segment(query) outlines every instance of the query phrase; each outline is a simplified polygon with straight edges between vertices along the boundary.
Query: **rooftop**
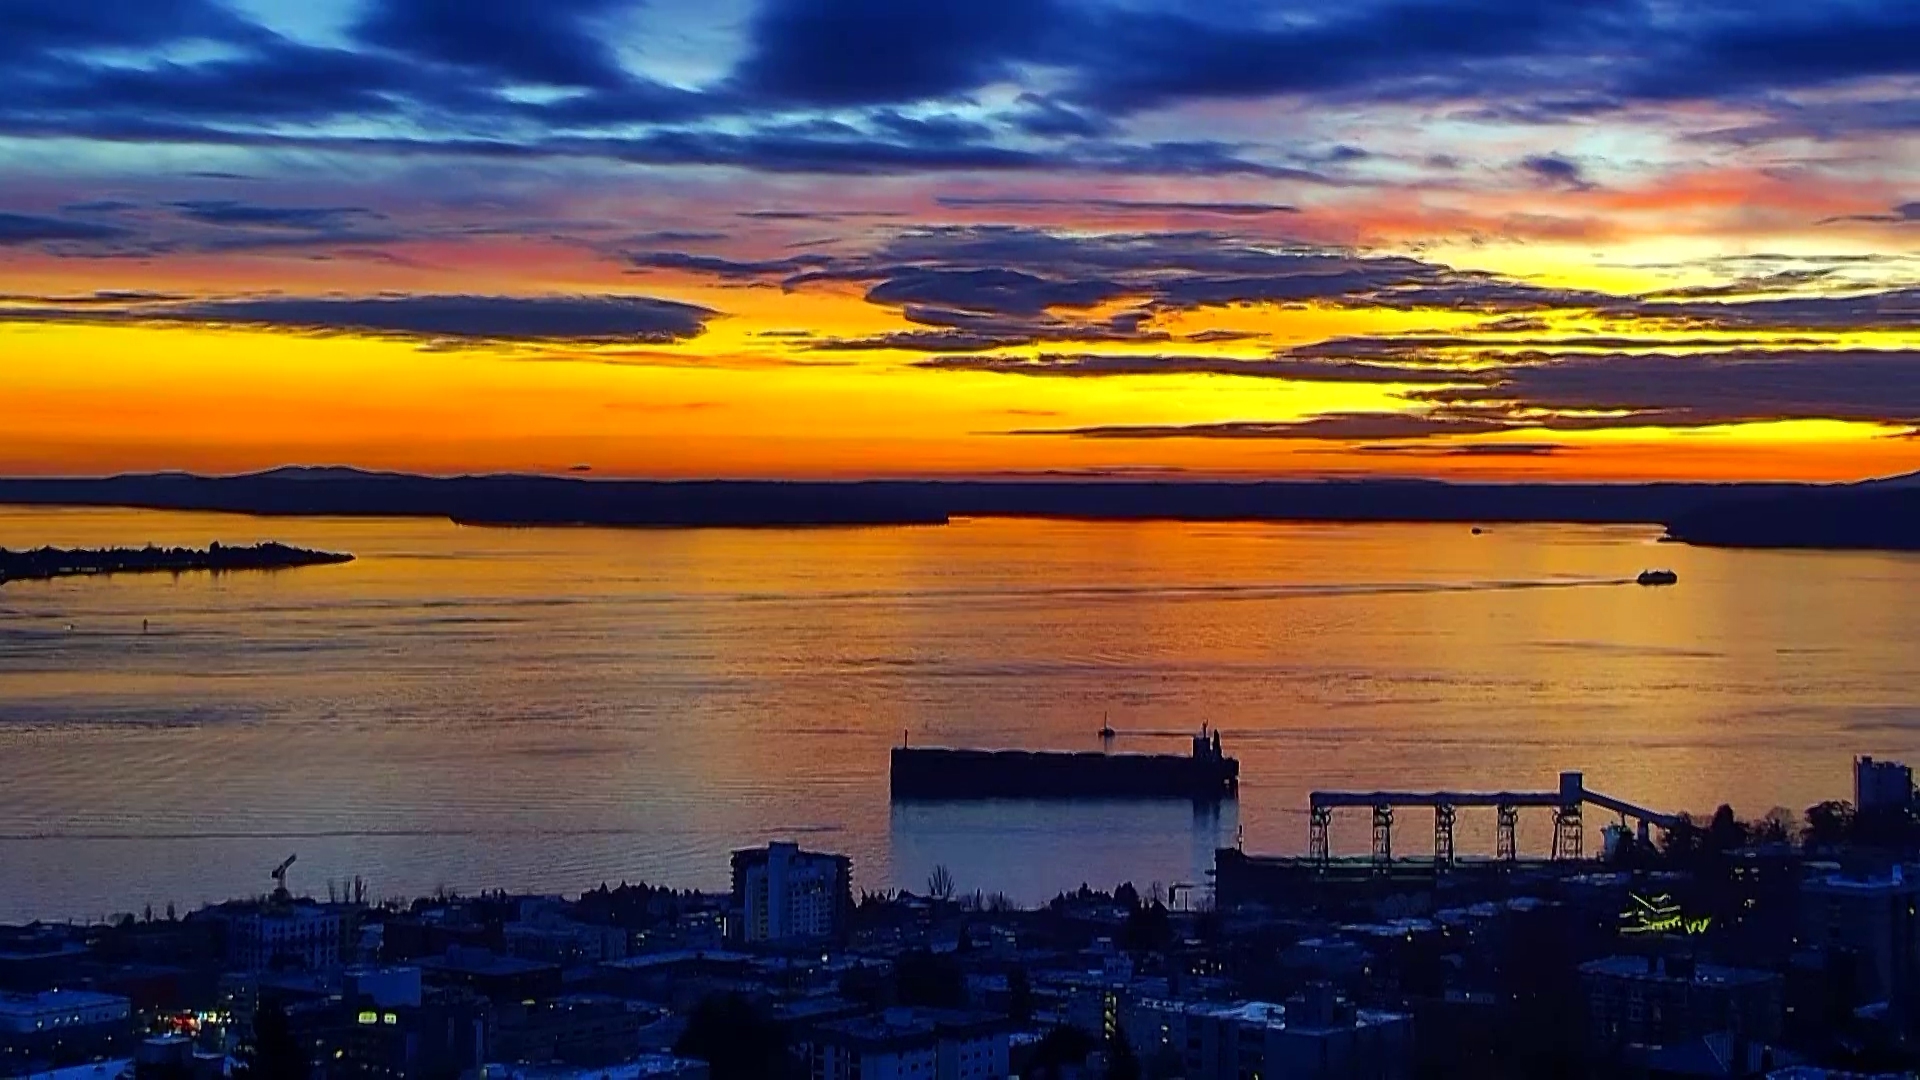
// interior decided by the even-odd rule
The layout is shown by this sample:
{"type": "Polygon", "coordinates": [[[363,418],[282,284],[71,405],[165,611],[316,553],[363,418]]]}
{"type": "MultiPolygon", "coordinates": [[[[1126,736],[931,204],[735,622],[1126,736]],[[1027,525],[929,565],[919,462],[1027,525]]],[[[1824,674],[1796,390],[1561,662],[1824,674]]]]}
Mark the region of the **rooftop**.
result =
{"type": "Polygon", "coordinates": [[[133,1060],[121,1059],[30,1073],[27,1080],[119,1080],[123,1077],[132,1075],[133,1060]]]}
{"type": "MultiPolygon", "coordinates": [[[[1320,1031],[1347,1028],[1347,1024],[1313,1025],[1301,1022],[1288,1023],[1287,1006],[1264,1001],[1243,1001],[1228,1003],[1159,1000],[1140,1002],[1145,1007],[1192,1016],[1197,1016],[1272,1030],[1320,1031]]],[[[1403,1014],[1372,1010],[1354,1010],[1351,1027],[1367,1027],[1395,1022],[1403,1019],[1403,1014]]]]}
{"type": "Polygon", "coordinates": [[[612,1066],[583,1067],[526,1065],[488,1065],[484,1074],[487,1080],[643,1080],[650,1077],[672,1077],[699,1073],[704,1075],[697,1063],[666,1055],[645,1055],[633,1061],[612,1066]]]}
{"type": "Polygon", "coordinates": [[[877,1013],[821,1023],[815,1026],[814,1031],[837,1036],[844,1041],[865,1045],[879,1045],[937,1039],[941,1034],[980,1031],[1002,1027],[1007,1020],[999,1014],[967,1011],[918,1008],[894,1008],[877,1013]]]}
{"type": "Polygon", "coordinates": [[[422,958],[417,964],[424,969],[485,976],[509,976],[554,970],[556,965],[497,954],[487,950],[454,948],[443,956],[422,958]]]}
{"type": "Polygon", "coordinates": [[[117,1006],[125,1007],[129,1005],[128,999],[120,996],[73,989],[60,989],[33,994],[0,994],[0,1014],[28,1016],[71,1009],[86,1009],[117,1006]]]}
{"type": "Polygon", "coordinates": [[[1896,866],[1885,876],[1862,876],[1837,873],[1809,879],[1804,886],[1809,889],[1863,895],[1882,893],[1892,895],[1920,891],[1920,875],[1907,875],[1902,868],[1896,866]]]}
{"type": "Polygon", "coordinates": [[[748,964],[756,960],[752,954],[720,950],[675,950],[662,952],[642,954],[603,962],[601,966],[629,971],[638,971],[659,967],[663,968],[677,964],[702,961],[719,964],[748,964]]]}
{"type": "Polygon", "coordinates": [[[339,918],[343,912],[341,907],[302,898],[286,902],[271,900],[233,900],[203,909],[205,913],[227,918],[256,918],[307,921],[339,918]]]}
{"type": "MultiPolygon", "coordinates": [[[[1689,976],[1668,968],[1666,964],[1655,964],[1653,958],[1635,955],[1622,955],[1591,961],[1580,966],[1580,972],[1620,978],[1630,978],[1654,981],[1681,981],[1689,976]]],[[[1690,980],[1695,983],[1733,985],[1751,985],[1763,983],[1776,978],[1769,972],[1704,963],[1692,965],[1690,980]]]]}

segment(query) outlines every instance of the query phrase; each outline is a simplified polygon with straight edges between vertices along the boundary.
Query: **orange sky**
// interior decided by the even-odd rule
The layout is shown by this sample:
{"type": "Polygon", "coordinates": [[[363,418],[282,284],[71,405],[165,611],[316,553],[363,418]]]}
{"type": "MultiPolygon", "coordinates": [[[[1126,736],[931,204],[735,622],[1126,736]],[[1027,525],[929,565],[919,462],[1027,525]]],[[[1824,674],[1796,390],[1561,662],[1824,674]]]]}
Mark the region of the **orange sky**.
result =
{"type": "MultiPolygon", "coordinates": [[[[1210,69],[1084,67],[1084,58],[997,54],[1001,37],[915,43],[997,56],[909,70],[780,55],[796,14],[772,0],[733,20],[675,0],[602,26],[569,7],[529,20],[497,56],[475,40],[387,39],[387,24],[326,16],[285,0],[195,0],[142,25],[80,22],[20,48],[80,88],[68,101],[32,82],[0,110],[0,474],[39,475],[332,464],[431,472],[530,471],[673,477],[1406,474],[1495,479],[1851,479],[1920,469],[1920,138],[1881,117],[1914,84],[1907,70],[1801,71],[1776,87],[1704,45],[1691,75],[1659,93],[1611,75],[1624,61],[1570,13],[1560,36],[1395,42],[1370,81],[1328,60],[1325,85],[1211,83],[1210,69]],[[291,99],[187,91],[257,62],[261,78],[350,56],[367,65],[340,87],[304,83],[291,99]]],[[[1243,36],[1278,55],[1331,28],[1248,16],[1243,36]]],[[[1871,41],[1900,10],[1867,4],[1852,29],[1871,41]]]]}

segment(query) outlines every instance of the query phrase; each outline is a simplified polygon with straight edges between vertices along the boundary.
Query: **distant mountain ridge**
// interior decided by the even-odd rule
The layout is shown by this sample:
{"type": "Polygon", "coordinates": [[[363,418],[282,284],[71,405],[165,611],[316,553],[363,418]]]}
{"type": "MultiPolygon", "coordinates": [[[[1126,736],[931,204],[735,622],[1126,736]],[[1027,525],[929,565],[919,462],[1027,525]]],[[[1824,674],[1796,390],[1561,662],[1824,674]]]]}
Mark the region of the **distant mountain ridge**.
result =
{"type": "Polygon", "coordinates": [[[443,477],[374,472],[338,466],[295,466],[238,476],[212,477],[173,473],[82,479],[0,479],[0,503],[113,506],[276,515],[431,516],[484,525],[737,526],[941,524],[953,517],[1019,516],[1096,520],[1557,522],[1665,524],[1725,504],[1808,493],[1823,489],[1794,484],[1488,484],[1409,479],[1277,480],[1273,481],[1104,479],[868,481],[651,481],[509,474],[443,477]]]}
{"type": "Polygon", "coordinates": [[[1708,503],[1667,522],[1670,539],[1705,546],[1920,551],[1920,474],[1880,480],[1708,503]]]}
{"type": "Polygon", "coordinates": [[[0,503],[105,506],[285,515],[445,517],[464,524],[510,526],[796,526],[944,524],[953,517],[1043,517],[1093,520],[1647,523],[1665,525],[1672,540],[1718,546],[1920,549],[1920,473],[1849,484],[1740,483],[1556,484],[1457,483],[1414,479],[1278,480],[1274,481],[1101,479],[869,481],[654,481],[509,474],[433,477],[331,466],[291,466],[253,474],[219,477],[166,473],[83,479],[0,479],[0,503]]]}
{"type": "Polygon", "coordinates": [[[1877,478],[1861,482],[1856,486],[1862,488],[1900,489],[1920,489],[1920,471],[1892,476],[1877,478]]]}

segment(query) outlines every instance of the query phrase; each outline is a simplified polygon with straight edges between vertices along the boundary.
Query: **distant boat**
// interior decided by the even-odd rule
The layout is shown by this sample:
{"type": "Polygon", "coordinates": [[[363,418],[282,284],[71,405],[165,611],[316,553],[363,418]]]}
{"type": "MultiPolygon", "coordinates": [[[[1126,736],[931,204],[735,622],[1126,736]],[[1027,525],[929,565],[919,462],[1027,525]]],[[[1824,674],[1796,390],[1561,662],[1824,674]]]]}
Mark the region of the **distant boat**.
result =
{"type": "Polygon", "coordinates": [[[1473,535],[1482,535],[1485,530],[1479,527],[1475,527],[1471,530],[1473,535]]]}
{"type": "Polygon", "coordinates": [[[1677,584],[1678,576],[1674,571],[1663,569],[1648,569],[1639,574],[1636,580],[1639,585],[1646,586],[1664,586],[1677,584]]]}

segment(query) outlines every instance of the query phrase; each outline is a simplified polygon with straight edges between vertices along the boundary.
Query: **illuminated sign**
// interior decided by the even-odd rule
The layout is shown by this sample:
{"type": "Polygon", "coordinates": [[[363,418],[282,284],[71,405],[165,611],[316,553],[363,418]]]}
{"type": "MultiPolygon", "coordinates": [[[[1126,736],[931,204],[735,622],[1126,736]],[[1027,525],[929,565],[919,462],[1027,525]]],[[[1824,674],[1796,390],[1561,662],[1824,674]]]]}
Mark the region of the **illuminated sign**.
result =
{"type": "Polygon", "coordinates": [[[1647,934],[1677,933],[1696,935],[1706,933],[1711,923],[1711,916],[1699,917],[1687,917],[1669,895],[1663,894],[1649,899],[1636,894],[1630,894],[1631,906],[1620,914],[1622,924],[1620,932],[1628,935],[1647,934]]]}
{"type": "Polygon", "coordinates": [[[357,1020],[360,1025],[369,1025],[376,1024],[379,1019],[378,1013],[371,1011],[363,1011],[358,1014],[357,1020]]]}

